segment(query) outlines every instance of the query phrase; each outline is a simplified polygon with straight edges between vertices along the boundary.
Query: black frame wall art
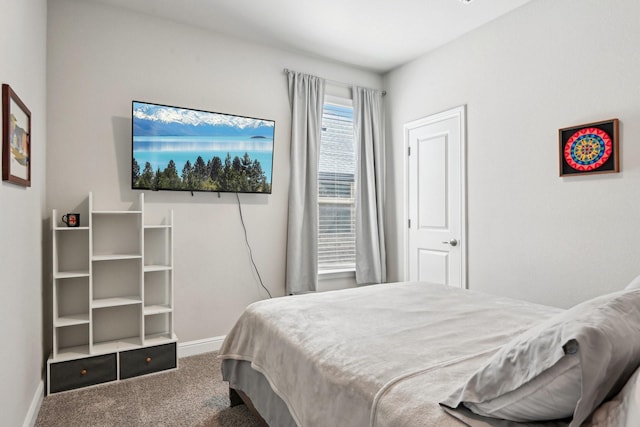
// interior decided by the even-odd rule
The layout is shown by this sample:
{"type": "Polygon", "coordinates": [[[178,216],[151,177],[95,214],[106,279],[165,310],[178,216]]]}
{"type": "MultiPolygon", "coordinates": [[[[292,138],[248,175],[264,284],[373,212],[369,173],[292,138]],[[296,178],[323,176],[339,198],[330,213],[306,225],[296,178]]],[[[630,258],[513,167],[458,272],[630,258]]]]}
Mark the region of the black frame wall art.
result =
{"type": "Polygon", "coordinates": [[[603,121],[568,127],[559,130],[559,154],[560,162],[559,173],[561,177],[592,174],[611,173],[619,172],[619,135],[618,131],[619,125],[617,118],[603,121]]]}
{"type": "Polygon", "coordinates": [[[3,142],[2,147],[2,177],[3,181],[7,181],[27,187],[31,187],[31,114],[29,110],[8,84],[2,84],[2,138],[3,142]]]}

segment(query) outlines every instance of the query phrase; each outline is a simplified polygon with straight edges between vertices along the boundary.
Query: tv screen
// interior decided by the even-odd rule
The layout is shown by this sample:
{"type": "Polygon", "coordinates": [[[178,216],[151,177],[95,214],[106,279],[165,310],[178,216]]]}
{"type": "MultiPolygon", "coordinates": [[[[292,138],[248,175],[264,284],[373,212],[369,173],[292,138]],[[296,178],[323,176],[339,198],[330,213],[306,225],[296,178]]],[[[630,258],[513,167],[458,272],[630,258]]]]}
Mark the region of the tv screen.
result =
{"type": "Polygon", "coordinates": [[[273,149],[275,121],[136,101],[132,101],[132,189],[258,193],[271,193],[272,183],[273,149]]]}

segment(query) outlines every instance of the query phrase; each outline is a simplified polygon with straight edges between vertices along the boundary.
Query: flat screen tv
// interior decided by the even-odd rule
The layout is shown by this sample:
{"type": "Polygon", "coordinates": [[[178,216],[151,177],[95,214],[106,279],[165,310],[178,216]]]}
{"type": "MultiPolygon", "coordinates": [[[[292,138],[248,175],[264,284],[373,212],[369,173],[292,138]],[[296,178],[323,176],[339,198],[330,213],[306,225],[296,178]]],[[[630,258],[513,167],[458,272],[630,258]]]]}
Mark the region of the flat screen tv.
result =
{"type": "Polygon", "coordinates": [[[271,193],[272,184],[273,150],[275,121],[137,101],[132,101],[132,189],[258,193],[271,193]]]}

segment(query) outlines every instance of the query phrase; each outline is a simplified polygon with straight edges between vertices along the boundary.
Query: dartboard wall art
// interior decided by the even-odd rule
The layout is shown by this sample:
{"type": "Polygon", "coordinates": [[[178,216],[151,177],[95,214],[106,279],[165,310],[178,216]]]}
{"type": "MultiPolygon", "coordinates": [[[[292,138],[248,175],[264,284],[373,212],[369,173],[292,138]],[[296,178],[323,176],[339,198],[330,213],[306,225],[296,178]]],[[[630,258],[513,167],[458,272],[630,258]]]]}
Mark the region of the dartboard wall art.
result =
{"type": "Polygon", "coordinates": [[[609,120],[565,128],[559,130],[560,176],[581,175],[587,174],[619,172],[618,139],[618,119],[609,120]]]}

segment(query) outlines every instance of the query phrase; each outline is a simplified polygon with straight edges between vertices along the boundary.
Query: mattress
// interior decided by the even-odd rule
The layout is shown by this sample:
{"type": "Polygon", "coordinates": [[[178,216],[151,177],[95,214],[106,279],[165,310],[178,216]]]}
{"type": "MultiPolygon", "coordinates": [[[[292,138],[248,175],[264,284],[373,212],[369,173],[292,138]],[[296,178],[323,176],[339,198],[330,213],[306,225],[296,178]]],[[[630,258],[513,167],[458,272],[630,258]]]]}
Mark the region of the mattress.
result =
{"type": "Polygon", "coordinates": [[[330,292],[282,297],[255,303],[247,308],[226,338],[219,352],[223,368],[223,376],[231,385],[247,393],[260,413],[270,425],[327,426],[459,426],[460,422],[445,412],[437,403],[443,399],[511,338],[533,325],[562,311],[556,308],[445,286],[422,283],[394,283],[330,292]]]}

